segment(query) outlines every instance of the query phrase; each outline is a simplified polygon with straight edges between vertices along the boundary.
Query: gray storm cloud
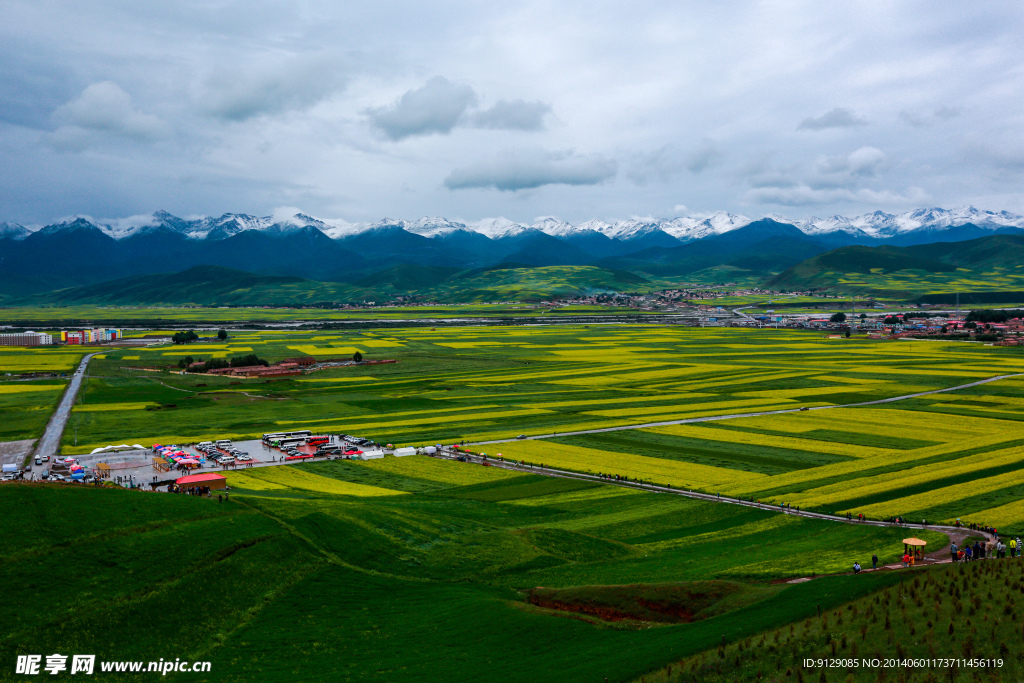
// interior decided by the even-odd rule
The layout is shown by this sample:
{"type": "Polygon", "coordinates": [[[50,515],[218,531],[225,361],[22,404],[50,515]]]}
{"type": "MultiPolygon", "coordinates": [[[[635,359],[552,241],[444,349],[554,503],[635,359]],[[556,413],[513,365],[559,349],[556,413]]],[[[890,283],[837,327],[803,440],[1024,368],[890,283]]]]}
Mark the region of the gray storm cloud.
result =
{"type": "Polygon", "coordinates": [[[544,118],[553,110],[550,105],[539,101],[529,102],[520,99],[510,101],[501,99],[491,107],[477,112],[472,117],[472,124],[478,127],[484,128],[512,130],[537,131],[544,128],[544,118]]]}
{"type": "Polygon", "coordinates": [[[638,215],[675,215],[681,205],[694,212],[772,213],[779,204],[821,214],[914,209],[922,202],[1024,212],[1020,85],[1024,59],[1024,3],[985,3],[964,7],[913,0],[897,3],[675,3],[664,0],[595,4],[553,3],[340,3],[317,0],[247,3],[134,3],[129,11],[117,0],[70,3],[5,0],[0,35],[0,219],[33,225],[64,215],[134,216],[162,208],[180,215],[236,212],[266,213],[281,205],[354,222],[389,216],[443,215],[469,221],[499,214],[518,221],[554,214],[571,221],[638,215]]]}
{"type": "Polygon", "coordinates": [[[538,101],[530,102],[520,99],[498,101],[489,108],[475,109],[479,97],[471,86],[454,84],[444,77],[434,77],[421,87],[406,92],[390,106],[369,109],[367,113],[373,124],[392,140],[400,140],[412,136],[449,133],[458,125],[500,130],[538,131],[544,128],[544,117],[552,111],[551,105],[538,101]]]}
{"type": "Polygon", "coordinates": [[[513,191],[536,188],[546,185],[594,185],[607,181],[615,175],[618,167],[616,162],[598,155],[580,155],[570,152],[517,151],[513,153],[506,153],[493,158],[453,170],[443,183],[448,189],[492,188],[504,191],[513,191]]]}
{"type": "Polygon", "coordinates": [[[201,96],[202,106],[213,115],[232,121],[241,121],[260,116],[281,114],[288,111],[305,109],[320,102],[344,88],[347,79],[338,62],[322,55],[296,57],[291,55],[262,55],[231,68],[221,64],[206,78],[201,96]]]}
{"type": "Polygon", "coordinates": [[[842,108],[835,108],[817,117],[810,117],[803,120],[798,126],[798,130],[821,130],[831,128],[848,128],[865,125],[868,123],[848,109],[842,108]]]}
{"type": "Polygon", "coordinates": [[[450,133],[469,106],[476,101],[476,95],[470,86],[454,84],[443,77],[434,77],[421,87],[404,93],[396,102],[389,106],[370,109],[368,115],[373,124],[393,140],[400,140],[411,136],[450,133]]]}

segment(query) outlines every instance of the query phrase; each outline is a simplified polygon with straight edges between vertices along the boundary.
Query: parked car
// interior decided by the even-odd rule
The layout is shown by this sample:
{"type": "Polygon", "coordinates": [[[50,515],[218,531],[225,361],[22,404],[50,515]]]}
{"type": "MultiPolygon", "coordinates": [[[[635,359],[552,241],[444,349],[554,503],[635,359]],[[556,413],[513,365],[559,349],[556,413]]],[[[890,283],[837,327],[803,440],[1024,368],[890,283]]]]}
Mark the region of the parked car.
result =
{"type": "Polygon", "coordinates": [[[42,458],[43,462],[47,462],[50,460],[50,456],[48,455],[43,455],[42,458]]]}
{"type": "Polygon", "coordinates": [[[39,457],[36,457],[34,461],[34,464],[37,465],[42,465],[43,460],[39,457]]]}

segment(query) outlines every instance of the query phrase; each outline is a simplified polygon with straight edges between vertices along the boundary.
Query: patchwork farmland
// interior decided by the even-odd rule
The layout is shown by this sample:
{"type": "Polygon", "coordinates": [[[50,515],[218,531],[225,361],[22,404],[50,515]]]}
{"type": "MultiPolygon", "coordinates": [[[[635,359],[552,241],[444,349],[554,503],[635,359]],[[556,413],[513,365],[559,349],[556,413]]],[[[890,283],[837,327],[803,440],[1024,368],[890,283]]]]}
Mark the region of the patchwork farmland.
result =
{"type": "MultiPolygon", "coordinates": [[[[791,331],[582,326],[365,330],[357,333],[242,331],[221,342],[103,350],[93,361],[71,419],[78,432],[64,435],[64,453],[117,443],[187,443],[304,428],[407,446],[463,442],[476,454],[612,478],[598,481],[558,478],[427,457],[324,461],[226,472],[229,500],[26,483],[5,488],[11,530],[0,571],[12,588],[0,648],[11,657],[27,638],[56,653],[106,642],[104,655],[150,660],[166,656],[164,633],[190,632],[189,658],[211,661],[218,681],[342,678],[357,680],[432,680],[441,666],[449,677],[510,680],[636,680],[696,680],[723,676],[718,651],[739,660],[742,681],[763,675],[751,652],[776,633],[803,654],[842,652],[840,627],[804,622],[821,610],[902,618],[892,597],[905,571],[928,586],[947,585],[939,567],[849,575],[852,562],[897,566],[910,533],[941,552],[950,540],[943,531],[840,523],[617,486],[617,477],[822,512],[994,527],[1003,535],[1024,532],[1024,441],[1017,433],[1024,410],[1024,355],[1018,349],[959,343],[832,339],[791,331]],[[355,354],[396,363],[331,367],[270,381],[179,372],[178,361],[255,355],[270,362],[301,355],[332,359],[355,354]],[[85,589],[60,595],[56,608],[20,610],[39,586],[17,577],[51,575],[72,562],[91,577],[85,589]],[[169,608],[194,575],[219,605],[202,619],[169,608]],[[881,404],[854,405],[943,390],[1002,376],[998,381],[881,404]],[[157,618],[157,629],[139,638],[137,624],[157,618]],[[73,529],[57,521],[80,516],[73,529]]],[[[0,383],[0,395],[22,397],[3,414],[46,413],[61,394],[58,379],[0,383]]],[[[954,638],[955,648],[995,657],[1014,628],[1006,616],[992,642],[954,638]]],[[[779,675],[820,677],[771,650],[764,658],[779,675]]],[[[825,680],[873,680],[876,672],[826,672],[825,680]]],[[[906,642],[907,654],[926,656],[935,641],[906,642]]],[[[982,572],[973,585],[984,591],[1004,574],[982,572]]],[[[1019,671],[1013,649],[1003,672],[1019,671]]],[[[965,528],[959,541],[985,538],[965,528]]]]}

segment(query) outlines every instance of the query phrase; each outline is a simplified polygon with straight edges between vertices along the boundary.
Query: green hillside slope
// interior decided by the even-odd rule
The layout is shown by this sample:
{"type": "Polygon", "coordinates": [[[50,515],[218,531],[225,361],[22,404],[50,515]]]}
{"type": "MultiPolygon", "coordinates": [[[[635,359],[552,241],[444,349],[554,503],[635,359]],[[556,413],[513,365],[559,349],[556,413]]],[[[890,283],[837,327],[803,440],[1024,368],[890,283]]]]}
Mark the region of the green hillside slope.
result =
{"type": "Polygon", "coordinates": [[[428,300],[457,303],[502,300],[534,300],[591,293],[642,289],[648,284],[644,278],[627,272],[591,266],[558,266],[536,267],[514,264],[475,270],[402,265],[365,277],[353,283],[324,282],[288,276],[265,276],[217,266],[199,266],[179,273],[127,277],[98,284],[58,290],[15,300],[14,304],[187,305],[307,305],[319,302],[340,303],[390,299],[398,295],[409,295],[428,300]]]}
{"type": "Polygon", "coordinates": [[[939,302],[960,291],[963,302],[982,302],[1009,297],[1008,301],[1018,301],[1024,290],[1024,237],[1013,235],[993,235],[973,240],[954,243],[937,243],[908,247],[876,247],[854,246],[839,248],[810,258],[767,280],[765,287],[783,290],[822,290],[859,295],[910,298],[926,297],[939,302]]]}

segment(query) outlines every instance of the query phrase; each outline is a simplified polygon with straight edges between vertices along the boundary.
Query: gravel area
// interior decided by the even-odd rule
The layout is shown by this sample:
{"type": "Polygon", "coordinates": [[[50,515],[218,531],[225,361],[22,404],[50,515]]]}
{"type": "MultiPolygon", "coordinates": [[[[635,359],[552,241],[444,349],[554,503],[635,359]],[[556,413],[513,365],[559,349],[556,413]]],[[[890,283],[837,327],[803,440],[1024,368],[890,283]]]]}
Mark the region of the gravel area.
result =
{"type": "Polygon", "coordinates": [[[0,464],[17,464],[20,468],[24,460],[25,455],[30,453],[35,443],[35,440],[22,440],[18,441],[0,442],[0,464]]]}

